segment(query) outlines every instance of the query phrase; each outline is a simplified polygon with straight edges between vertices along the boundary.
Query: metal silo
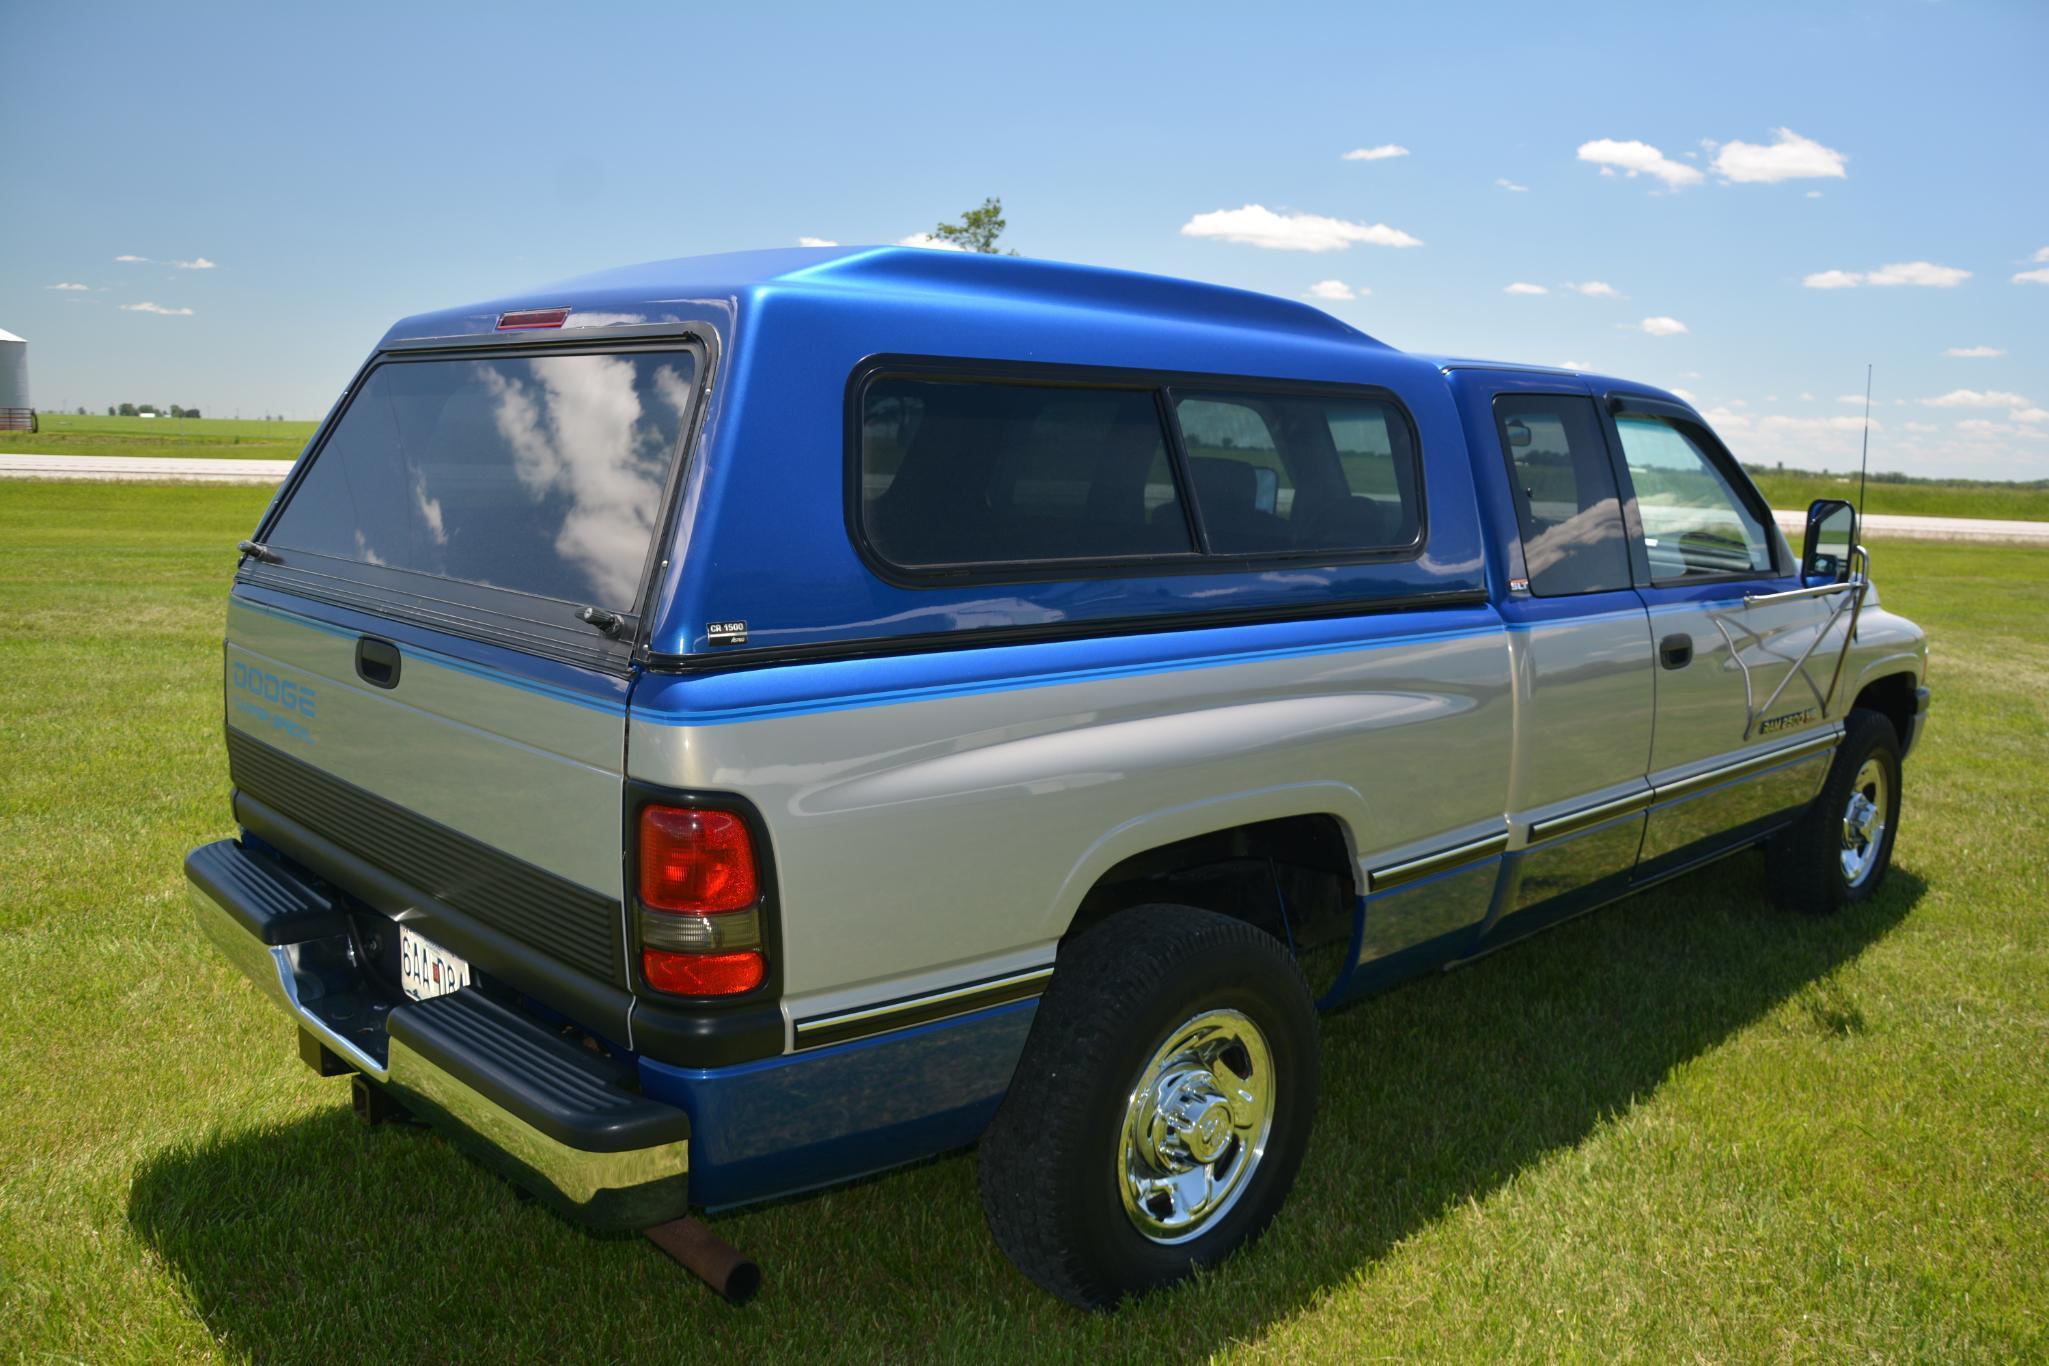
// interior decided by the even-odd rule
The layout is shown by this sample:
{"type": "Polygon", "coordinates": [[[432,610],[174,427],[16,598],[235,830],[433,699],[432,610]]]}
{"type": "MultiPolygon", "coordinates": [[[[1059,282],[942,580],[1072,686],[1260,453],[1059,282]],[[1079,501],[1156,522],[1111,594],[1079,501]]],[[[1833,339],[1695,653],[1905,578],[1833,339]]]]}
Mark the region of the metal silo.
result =
{"type": "Polygon", "coordinates": [[[27,342],[22,338],[0,328],[0,430],[34,431],[35,425],[28,384],[27,342]]]}

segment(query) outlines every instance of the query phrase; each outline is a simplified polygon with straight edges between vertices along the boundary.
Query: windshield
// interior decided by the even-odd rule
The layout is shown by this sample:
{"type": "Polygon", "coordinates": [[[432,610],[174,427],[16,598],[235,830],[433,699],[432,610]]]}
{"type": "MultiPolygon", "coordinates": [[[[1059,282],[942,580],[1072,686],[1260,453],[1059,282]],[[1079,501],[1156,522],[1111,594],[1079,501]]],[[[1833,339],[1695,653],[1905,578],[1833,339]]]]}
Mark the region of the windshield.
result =
{"type": "Polygon", "coordinates": [[[668,478],[681,443],[697,375],[696,353],[678,349],[605,354],[580,353],[388,362],[372,370],[266,536],[269,546],[626,612],[633,611],[668,478]]]}

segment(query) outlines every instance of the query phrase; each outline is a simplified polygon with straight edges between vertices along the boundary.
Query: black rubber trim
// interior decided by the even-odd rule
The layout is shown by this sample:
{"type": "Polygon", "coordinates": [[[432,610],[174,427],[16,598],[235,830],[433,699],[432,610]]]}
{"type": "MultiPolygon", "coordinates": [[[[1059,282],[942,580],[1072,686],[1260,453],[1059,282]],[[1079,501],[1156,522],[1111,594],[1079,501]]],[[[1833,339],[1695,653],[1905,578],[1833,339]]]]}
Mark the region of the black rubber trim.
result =
{"type": "Polygon", "coordinates": [[[1085,619],[789,645],[722,650],[706,654],[653,654],[647,660],[650,670],[691,673],[786,664],[869,658],[1097,638],[1108,638],[1308,620],[1318,620],[1485,605],[1490,600],[1484,586],[1334,602],[1206,610],[1099,619],[1085,619]]]}
{"type": "Polygon", "coordinates": [[[243,929],[267,946],[288,945],[345,934],[349,927],[346,911],[325,892],[274,859],[225,839],[190,851],[184,865],[187,878],[220,905],[243,929]]]}
{"type": "Polygon", "coordinates": [[[1042,995],[1051,980],[1051,966],[1041,971],[1012,974],[984,988],[957,995],[961,988],[951,988],[943,993],[927,993],[874,1007],[860,1008],[861,1019],[841,1019],[836,1016],[854,1012],[839,1012],[795,1023],[796,1047],[801,1050],[864,1038],[963,1015],[1042,995]]]}
{"type": "Polygon", "coordinates": [[[391,1037],[478,1094],[559,1143],[582,1151],[609,1153],[629,1151],[685,1140],[691,1135],[688,1117],[682,1110],[626,1090],[633,1069],[568,1042],[468,987],[452,994],[401,1006],[391,1012],[387,1026],[391,1037]]]}
{"type": "Polygon", "coordinates": [[[325,837],[340,848],[428,894],[433,899],[509,935],[594,978],[624,986],[619,903],[597,892],[527,863],[230,728],[227,741],[232,779],[241,792],[325,837]]]}

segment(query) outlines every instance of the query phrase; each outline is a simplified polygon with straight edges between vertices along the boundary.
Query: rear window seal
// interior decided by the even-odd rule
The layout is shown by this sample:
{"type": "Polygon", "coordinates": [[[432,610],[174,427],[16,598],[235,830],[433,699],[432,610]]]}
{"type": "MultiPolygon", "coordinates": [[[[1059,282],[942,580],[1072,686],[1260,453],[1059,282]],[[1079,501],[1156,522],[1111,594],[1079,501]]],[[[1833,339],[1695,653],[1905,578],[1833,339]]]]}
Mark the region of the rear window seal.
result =
{"type": "Polygon", "coordinates": [[[1422,558],[1429,540],[1428,495],[1420,435],[1409,408],[1391,391],[1375,385],[1210,373],[886,353],[863,358],[849,374],[845,400],[844,511],[849,537],[861,561],[881,580],[895,587],[921,589],[973,585],[1242,573],[1306,565],[1331,566],[1408,563],[1422,558]],[[1399,416],[1409,436],[1411,482],[1416,494],[1416,536],[1405,545],[1361,550],[1229,553],[1202,550],[1053,560],[984,561],[908,566],[891,561],[868,537],[863,510],[861,466],[862,414],[868,385],[887,378],[1145,392],[1154,394],[1179,498],[1194,532],[1200,528],[1200,513],[1192,494],[1184,442],[1171,406],[1176,388],[1361,398],[1383,403],[1399,416]]]}

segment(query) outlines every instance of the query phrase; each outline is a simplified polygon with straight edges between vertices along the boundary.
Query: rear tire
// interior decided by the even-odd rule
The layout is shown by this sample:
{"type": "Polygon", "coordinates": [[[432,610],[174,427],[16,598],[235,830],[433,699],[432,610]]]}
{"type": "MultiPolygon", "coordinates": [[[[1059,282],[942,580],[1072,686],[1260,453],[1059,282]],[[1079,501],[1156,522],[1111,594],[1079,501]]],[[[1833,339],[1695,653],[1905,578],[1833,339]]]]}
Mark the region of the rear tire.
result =
{"type": "Polygon", "coordinates": [[[1901,758],[1898,738],[1890,720],[1875,710],[1853,709],[1825,781],[1807,812],[1793,825],[1766,843],[1768,879],[1774,903],[1784,910],[1810,914],[1829,914],[1873,896],[1889,868],[1901,807],[1901,758]]]}
{"type": "Polygon", "coordinates": [[[1151,904],[1120,913],[1063,946],[1009,1090],[981,1144],[979,1177],[985,1216],[1000,1248],[1031,1281],[1075,1305],[1099,1309],[1180,1279],[1197,1267],[1215,1264],[1260,1233],[1277,1212],[1299,1170],[1315,1108],[1319,1057],[1316,1014],[1301,973],[1285,946],[1254,926],[1194,908],[1151,904]]]}

